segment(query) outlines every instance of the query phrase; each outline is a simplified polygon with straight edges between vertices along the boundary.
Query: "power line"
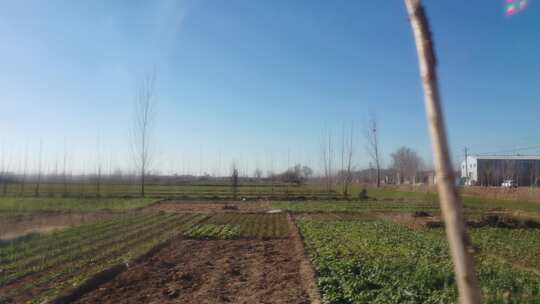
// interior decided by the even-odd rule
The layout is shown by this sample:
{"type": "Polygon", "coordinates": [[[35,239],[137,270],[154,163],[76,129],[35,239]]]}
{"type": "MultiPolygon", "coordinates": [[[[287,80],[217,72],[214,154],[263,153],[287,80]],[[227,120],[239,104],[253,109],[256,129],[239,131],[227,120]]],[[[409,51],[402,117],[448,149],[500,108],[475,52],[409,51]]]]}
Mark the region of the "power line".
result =
{"type": "Polygon", "coordinates": [[[535,146],[521,147],[520,147],[512,149],[495,151],[496,152],[492,152],[476,153],[479,155],[501,154],[510,153],[514,153],[520,151],[532,150],[536,149],[540,149],[540,145],[533,145],[535,146]]]}

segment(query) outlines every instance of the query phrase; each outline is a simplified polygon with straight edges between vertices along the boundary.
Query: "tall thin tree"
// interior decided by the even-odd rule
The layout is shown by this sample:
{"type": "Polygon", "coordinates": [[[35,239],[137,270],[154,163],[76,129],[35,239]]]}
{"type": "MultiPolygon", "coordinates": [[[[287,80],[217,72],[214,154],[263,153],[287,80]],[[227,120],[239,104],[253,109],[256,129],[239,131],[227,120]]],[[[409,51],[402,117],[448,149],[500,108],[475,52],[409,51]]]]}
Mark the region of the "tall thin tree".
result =
{"type": "Polygon", "coordinates": [[[7,196],[7,182],[8,184],[7,178],[8,180],[7,173],[8,169],[6,163],[6,154],[4,146],[2,145],[1,155],[0,166],[1,164],[0,173],[0,182],[2,182],[2,190],[3,196],[7,196]]]}
{"type": "Polygon", "coordinates": [[[232,167],[231,179],[231,183],[233,195],[233,200],[237,200],[238,191],[239,181],[239,172],[237,167],[236,162],[233,162],[232,167]]]}
{"type": "Polygon", "coordinates": [[[334,153],[334,145],[331,132],[327,130],[327,134],[323,134],[321,145],[321,158],[323,165],[323,171],[326,189],[326,190],[329,195],[332,189],[333,177],[334,153]]]}
{"type": "Polygon", "coordinates": [[[27,146],[25,146],[24,159],[22,176],[21,180],[20,195],[20,196],[24,196],[25,190],[26,179],[27,171],[27,167],[28,151],[27,146]]]}
{"type": "Polygon", "coordinates": [[[63,161],[63,170],[62,174],[63,188],[63,196],[67,196],[68,194],[68,189],[67,170],[67,146],[64,142],[63,161]]]}
{"type": "Polygon", "coordinates": [[[103,168],[101,153],[100,139],[98,135],[97,150],[96,175],[96,195],[98,198],[101,197],[102,174],[102,166],[103,168]]]}
{"type": "Polygon", "coordinates": [[[365,135],[367,144],[366,148],[371,159],[373,164],[375,165],[376,173],[376,184],[379,188],[381,184],[381,162],[379,142],[378,127],[378,122],[375,114],[371,111],[368,123],[366,127],[365,135]]]}
{"type": "Polygon", "coordinates": [[[41,181],[42,177],[42,142],[40,139],[39,148],[38,162],[37,171],[37,177],[35,189],[34,194],[36,197],[39,196],[40,192],[41,181]]]}
{"type": "Polygon", "coordinates": [[[145,189],[146,179],[152,160],[151,137],[151,132],[153,127],[155,111],[156,95],[155,88],[156,78],[155,73],[146,74],[138,89],[135,100],[135,109],[132,139],[133,150],[135,161],[139,176],[140,188],[140,193],[141,197],[145,197],[146,193],[145,189]]]}
{"type": "Polygon", "coordinates": [[[342,173],[343,175],[343,194],[345,198],[349,198],[349,187],[352,182],[353,177],[352,176],[352,163],[354,152],[354,126],[355,125],[351,124],[351,128],[348,137],[345,141],[344,146],[344,158],[345,156],[344,164],[345,168],[342,173]]]}

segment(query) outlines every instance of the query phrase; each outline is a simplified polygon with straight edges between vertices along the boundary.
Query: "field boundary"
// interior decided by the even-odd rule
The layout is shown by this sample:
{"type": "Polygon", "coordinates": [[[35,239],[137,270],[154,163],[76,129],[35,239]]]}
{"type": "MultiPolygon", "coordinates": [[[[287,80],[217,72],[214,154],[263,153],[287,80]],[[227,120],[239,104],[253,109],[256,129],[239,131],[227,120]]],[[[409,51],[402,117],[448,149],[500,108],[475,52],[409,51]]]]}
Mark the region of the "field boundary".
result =
{"type": "Polygon", "coordinates": [[[315,270],[307,253],[305,249],[304,244],[303,238],[294,219],[290,213],[287,213],[287,217],[291,231],[290,234],[294,244],[295,248],[294,248],[303,258],[300,263],[300,272],[303,277],[302,283],[309,296],[310,300],[312,304],[321,304],[322,302],[320,292],[316,283],[316,275],[315,270]]]}

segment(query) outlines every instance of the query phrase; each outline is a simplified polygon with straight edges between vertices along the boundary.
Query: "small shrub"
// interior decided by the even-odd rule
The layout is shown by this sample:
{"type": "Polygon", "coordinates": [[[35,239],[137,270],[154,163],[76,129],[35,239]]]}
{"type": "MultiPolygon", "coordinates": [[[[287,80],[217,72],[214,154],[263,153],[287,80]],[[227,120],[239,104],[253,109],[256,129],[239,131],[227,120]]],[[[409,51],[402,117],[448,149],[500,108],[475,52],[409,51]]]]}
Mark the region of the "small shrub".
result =
{"type": "Polygon", "coordinates": [[[416,211],[413,213],[413,217],[428,217],[432,215],[428,212],[424,211],[416,211]]]}
{"type": "Polygon", "coordinates": [[[368,197],[367,189],[363,188],[360,192],[359,195],[359,199],[362,201],[366,200],[370,197],[368,197]]]}

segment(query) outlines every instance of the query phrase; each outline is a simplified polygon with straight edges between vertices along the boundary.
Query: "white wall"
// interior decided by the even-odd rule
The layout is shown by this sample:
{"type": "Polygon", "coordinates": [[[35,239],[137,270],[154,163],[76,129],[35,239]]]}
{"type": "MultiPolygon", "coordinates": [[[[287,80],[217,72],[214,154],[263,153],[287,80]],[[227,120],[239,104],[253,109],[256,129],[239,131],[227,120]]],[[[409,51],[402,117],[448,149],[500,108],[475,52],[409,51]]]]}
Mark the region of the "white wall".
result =
{"type": "Polygon", "coordinates": [[[475,156],[467,156],[467,161],[463,160],[461,164],[461,176],[462,178],[466,178],[468,173],[468,177],[471,182],[475,182],[478,180],[478,176],[477,159],[475,156]],[[465,165],[467,163],[468,168],[466,170],[465,165]]]}

